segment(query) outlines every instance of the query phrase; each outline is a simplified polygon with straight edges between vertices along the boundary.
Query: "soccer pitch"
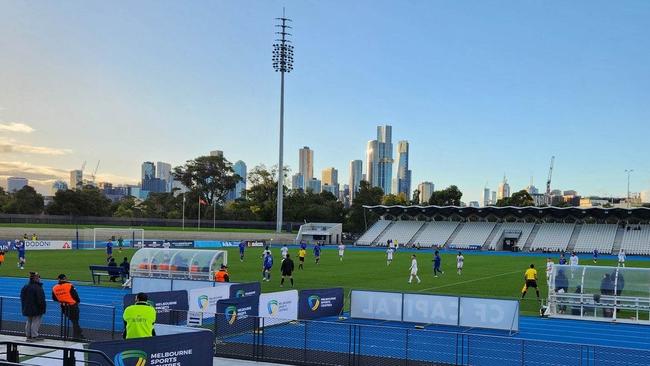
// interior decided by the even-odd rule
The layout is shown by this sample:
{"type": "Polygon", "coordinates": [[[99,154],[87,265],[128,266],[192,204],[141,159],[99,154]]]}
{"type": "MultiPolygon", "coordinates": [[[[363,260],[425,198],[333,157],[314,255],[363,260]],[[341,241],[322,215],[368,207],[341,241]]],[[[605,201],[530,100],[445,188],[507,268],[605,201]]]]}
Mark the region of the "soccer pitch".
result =
{"type": "MultiPolygon", "coordinates": [[[[442,253],[442,267],[444,274],[434,279],[432,269],[433,250],[408,251],[402,250],[397,252],[391,265],[387,267],[385,251],[347,249],[343,261],[339,261],[337,249],[330,247],[322,251],[320,265],[315,265],[312,251],[309,247],[304,270],[298,270],[297,248],[291,246],[290,253],[294,260],[296,269],[294,273],[295,289],[307,289],[333,287],[344,287],[347,293],[350,289],[363,289],[404,292],[446,294],[515,299],[520,297],[520,292],[524,282],[523,273],[532,262],[538,270],[541,297],[546,298],[545,256],[494,255],[464,252],[465,264],[462,275],[456,275],[455,252],[442,253]],[[417,255],[421,283],[408,283],[411,253],[417,255]]],[[[54,279],[60,273],[66,273],[72,281],[91,282],[88,265],[104,264],[106,256],[104,250],[93,250],[53,251],[27,251],[27,265],[23,271],[17,268],[16,251],[8,252],[5,261],[0,268],[0,276],[28,276],[29,271],[38,271],[43,278],[54,279]]],[[[262,248],[246,248],[244,261],[240,262],[238,248],[224,248],[228,253],[229,271],[232,282],[256,282],[262,280],[262,248]]],[[[271,282],[261,282],[263,293],[291,289],[287,280],[284,287],[280,287],[280,249],[275,245],[272,249],[274,260],[271,282]]],[[[522,314],[533,315],[538,313],[539,307],[533,290],[528,293],[521,306],[522,314]]],[[[114,248],[114,255],[118,264],[125,255],[130,259],[135,250],[127,249],[121,254],[114,248]]],[[[633,267],[650,267],[650,261],[627,260],[626,265],[633,267]]],[[[615,266],[617,262],[613,259],[599,259],[598,265],[615,266]]],[[[581,264],[592,264],[591,255],[581,255],[581,264]]],[[[556,263],[559,255],[551,254],[556,263]]]]}

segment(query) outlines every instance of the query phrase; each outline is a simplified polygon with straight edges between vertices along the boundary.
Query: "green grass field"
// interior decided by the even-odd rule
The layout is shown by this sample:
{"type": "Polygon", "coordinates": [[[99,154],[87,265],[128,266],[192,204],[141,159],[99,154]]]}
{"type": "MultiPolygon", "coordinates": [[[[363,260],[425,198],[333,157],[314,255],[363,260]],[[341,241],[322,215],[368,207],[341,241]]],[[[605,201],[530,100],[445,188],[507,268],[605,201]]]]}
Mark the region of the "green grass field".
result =
{"type": "MultiPolygon", "coordinates": [[[[538,267],[542,297],[546,296],[545,257],[473,255],[470,251],[465,253],[465,267],[461,276],[455,273],[455,254],[443,255],[442,266],[445,274],[435,279],[432,274],[432,251],[417,252],[421,284],[407,284],[411,253],[397,252],[392,264],[387,267],[383,251],[346,251],[344,261],[340,263],[336,250],[323,250],[320,265],[314,265],[312,252],[308,251],[305,270],[296,270],[294,277],[296,289],[343,287],[347,290],[360,289],[463,295],[499,298],[518,298],[523,284],[523,272],[532,262],[538,267]]],[[[66,273],[73,281],[91,281],[88,265],[105,263],[105,253],[101,250],[79,250],[75,251],[32,251],[27,253],[27,267],[22,271],[16,267],[16,252],[9,252],[0,270],[0,276],[26,276],[29,270],[38,270],[43,278],[54,278],[60,273],[66,273]]],[[[228,248],[229,258],[229,271],[233,282],[261,281],[261,248],[248,248],[244,262],[240,262],[237,248],[228,248]]],[[[262,292],[278,291],[289,288],[288,283],[281,289],[279,272],[280,258],[279,248],[273,248],[275,262],[271,282],[262,282],[262,292]]],[[[538,304],[533,291],[522,304],[522,313],[531,315],[538,312],[538,304]]],[[[650,262],[628,260],[627,265],[633,267],[650,267],[650,262]]],[[[615,260],[600,260],[598,265],[615,265],[615,260]]],[[[582,255],[582,264],[591,263],[591,256],[582,255]]],[[[115,248],[114,253],[117,261],[121,262],[122,256],[115,248]]],[[[132,249],[123,251],[129,259],[133,253],[132,249]]],[[[297,257],[297,249],[291,249],[291,257],[297,257]]]]}
{"type": "MultiPolygon", "coordinates": [[[[73,224],[41,224],[19,223],[14,224],[0,223],[0,227],[16,227],[18,232],[26,232],[22,229],[36,228],[37,229],[55,229],[59,228],[66,229],[74,229],[78,227],[73,224]]],[[[186,226],[184,231],[217,232],[236,232],[259,233],[274,233],[276,230],[268,229],[231,228],[220,228],[204,227],[199,230],[195,227],[186,226]]],[[[138,226],[133,228],[155,231],[183,231],[182,227],[152,226],[138,226]]],[[[119,228],[128,229],[128,226],[102,225],[79,225],[78,229],[109,228],[119,228]]]]}

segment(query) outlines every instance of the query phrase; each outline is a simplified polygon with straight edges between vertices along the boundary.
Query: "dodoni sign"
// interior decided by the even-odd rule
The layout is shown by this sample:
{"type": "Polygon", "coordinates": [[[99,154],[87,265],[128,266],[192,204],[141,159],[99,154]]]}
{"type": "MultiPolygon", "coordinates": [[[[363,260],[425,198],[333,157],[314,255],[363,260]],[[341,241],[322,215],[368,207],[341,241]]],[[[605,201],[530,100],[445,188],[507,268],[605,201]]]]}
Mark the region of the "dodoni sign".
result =
{"type": "Polygon", "coordinates": [[[365,291],[361,291],[353,290],[351,293],[351,317],[355,318],[376,319],[398,321],[402,321],[402,294],[400,293],[365,291]]]}
{"type": "Polygon", "coordinates": [[[72,241],[61,241],[59,240],[55,241],[43,240],[39,240],[31,241],[29,240],[24,242],[26,250],[51,250],[72,249],[72,241]]]}
{"type": "Polygon", "coordinates": [[[458,318],[459,302],[458,297],[450,296],[443,296],[416,294],[404,294],[403,303],[403,321],[407,322],[431,324],[451,325],[456,326],[458,323],[458,318]]]}

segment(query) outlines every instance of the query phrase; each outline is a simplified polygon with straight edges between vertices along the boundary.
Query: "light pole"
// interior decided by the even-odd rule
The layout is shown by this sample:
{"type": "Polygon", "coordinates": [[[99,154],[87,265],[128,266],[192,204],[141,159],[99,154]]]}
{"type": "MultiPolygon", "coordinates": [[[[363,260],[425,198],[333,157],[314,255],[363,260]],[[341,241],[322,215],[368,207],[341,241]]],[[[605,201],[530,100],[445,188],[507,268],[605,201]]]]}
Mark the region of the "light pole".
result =
{"type": "Polygon", "coordinates": [[[630,179],[631,173],[635,170],[631,169],[627,169],[626,168],[625,173],[627,173],[627,205],[629,209],[631,205],[630,198],[630,179]]]}
{"type": "Polygon", "coordinates": [[[286,31],[292,28],[286,24],[292,20],[284,17],[284,9],[282,18],[275,18],[282,23],[275,26],[280,29],[276,34],[280,36],[273,45],[273,67],[276,72],[280,72],[281,76],[280,114],[279,149],[277,200],[277,209],[276,232],[280,233],[282,228],[283,214],[283,183],[284,179],[283,172],[283,143],[284,121],[284,79],[285,73],[291,72],[293,68],[293,47],[287,37],[292,35],[286,31]]]}

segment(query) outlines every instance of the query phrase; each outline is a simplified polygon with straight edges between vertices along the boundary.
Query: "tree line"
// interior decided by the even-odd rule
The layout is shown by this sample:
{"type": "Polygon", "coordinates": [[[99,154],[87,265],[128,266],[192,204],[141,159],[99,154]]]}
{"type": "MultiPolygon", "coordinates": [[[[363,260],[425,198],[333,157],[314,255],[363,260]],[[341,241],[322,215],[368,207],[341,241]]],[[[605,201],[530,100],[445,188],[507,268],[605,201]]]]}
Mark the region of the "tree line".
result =
{"type": "MultiPolygon", "coordinates": [[[[248,187],[236,200],[226,200],[229,195],[243,179],[235,173],[230,162],[221,156],[201,156],[173,169],[173,177],[188,188],[184,194],[177,189],[167,193],[150,193],[145,201],[128,196],[115,203],[105,197],[97,187],[88,185],[76,190],[59,190],[45,207],[43,196],[27,185],[17,192],[9,193],[0,188],[0,213],[67,215],[72,216],[102,216],[148,218],[180,219],[185,208],[185,219],[196,219],[201,209],[201,217],[207,219],[215,218],[219,220],[275,221],[277,195],[277,168],[261,165],[254,168],[248,173],[248,187]]],[[[284,188],[284,220],[288,222],[342,222],[346,232],[361,232],[379,218],[376,214],[364,212],[363,205],[419,205],[419,192],[415,190],[412,197],[391,194],[385,195],[381,188],[372,186],[363,180],[348,209],[330,192],[315,193],[311,191],[284,188]]],[[[439,191],[434,191],[428,203],[434,205],[460,205],[462,192],[454,185],[439,191]]],[[[289,172],[284,171],[285,179],[289,172]]]]}

